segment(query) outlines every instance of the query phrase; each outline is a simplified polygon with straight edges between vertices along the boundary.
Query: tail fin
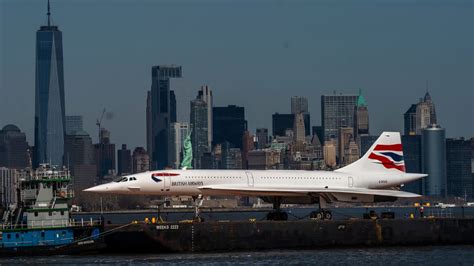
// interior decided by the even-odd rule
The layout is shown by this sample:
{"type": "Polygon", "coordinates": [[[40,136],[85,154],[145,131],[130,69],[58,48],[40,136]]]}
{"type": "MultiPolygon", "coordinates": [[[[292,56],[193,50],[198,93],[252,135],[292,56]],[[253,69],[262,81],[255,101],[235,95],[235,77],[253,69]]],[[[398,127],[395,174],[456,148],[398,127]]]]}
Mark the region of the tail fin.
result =
{"type": "Polygon", "coordinates": [[[396,173],[406,173],[400,134],[399,132],[383,132],[362,158],[351,164],[342,168],[335,170],[338,172],[360,172],[362,173],[367,171],[380,172],[386,172],[390,171],[396,173]]]}

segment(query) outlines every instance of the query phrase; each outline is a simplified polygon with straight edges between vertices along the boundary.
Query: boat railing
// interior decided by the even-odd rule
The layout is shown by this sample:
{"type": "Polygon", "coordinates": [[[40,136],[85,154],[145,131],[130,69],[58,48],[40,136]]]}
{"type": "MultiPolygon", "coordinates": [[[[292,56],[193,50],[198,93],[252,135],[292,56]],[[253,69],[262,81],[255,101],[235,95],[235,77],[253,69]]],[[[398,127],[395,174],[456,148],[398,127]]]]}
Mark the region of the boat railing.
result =
{"type": "Polygon", "coordinates": [[[38,222],[40,221],[32,221],[31,224],[22,224],[4,223],[0,226],[2,226],[2,230],[25,229],[43,229],[63,227],[85,227],[98,226],[103,224],[103,221],[99,219],[82,219],[80,220],[73,219],[65,220],[49,220],[38,222]]]}

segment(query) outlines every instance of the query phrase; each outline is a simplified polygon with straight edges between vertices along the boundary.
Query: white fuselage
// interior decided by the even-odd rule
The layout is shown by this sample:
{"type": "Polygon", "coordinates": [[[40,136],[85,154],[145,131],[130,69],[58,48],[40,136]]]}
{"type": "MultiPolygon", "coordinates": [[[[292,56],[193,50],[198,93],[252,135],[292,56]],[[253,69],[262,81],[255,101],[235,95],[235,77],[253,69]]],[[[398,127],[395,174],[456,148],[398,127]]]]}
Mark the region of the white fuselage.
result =
{"type": "MultiPolygon", "coordinates": [[[[386,188],[396,186],[408,180],[403,180],[402,175],[398,174],[393,174],[387,177],[387,173],[380,174],[372,173],[362,176],[357,176],[344,173],[325,171],[283,170],[162,170],[158,171],[152,171],[124,176],[120,182],[112,182],[95,187],[97,191],[123,194],[148,195],[162,195],[166,196],[173,195],[191,196],[200,195],[251,195],[255,193],[241,192],[232,193],[214,190],[203,190],[199,188],[212,185],[231,185],[237,187],[262,188],[282,188],[290,190],[294,188],[328,187],[333,188],[368,188],[373,189],[386,188]],[[151,179],[154,174],[155,180],[151,179]]],[[[263,196],[283,196],[281,192],[275,193],[270,192],[266,193],[259,192],[258,195],[263,196]]],[[[289,192],[285,196],[290,196],[294,194],[289,192]]]]}
{"type": "Polygon", "coordinates": [[[205,196],[209,195],[273,197],[304,198],[312,200],[319,198],[328,201],[359,202],[377,202],[385,200],[391,200],[401,197],[409,198],[421,196],[413,193],[401,191],[395,187],[426,176],[426,174],[406,173],[400,134],[396,132],[383,132],[368,151],[357,161],[334,171],[277,170],[168,170],[152,171],[125,176],[120,180],[90,188],[85,190],[90,192],[145,195],[182,196],[205,196]]]}

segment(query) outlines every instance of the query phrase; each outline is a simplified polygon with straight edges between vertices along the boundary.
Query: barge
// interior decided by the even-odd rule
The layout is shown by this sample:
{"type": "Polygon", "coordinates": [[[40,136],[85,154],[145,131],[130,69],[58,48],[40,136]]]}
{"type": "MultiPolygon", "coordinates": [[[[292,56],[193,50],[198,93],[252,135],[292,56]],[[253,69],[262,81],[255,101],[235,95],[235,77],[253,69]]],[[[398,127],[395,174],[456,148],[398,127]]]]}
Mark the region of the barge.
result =
{"type": "Polygon", "coordinates": [[[108,252],[133,253],[190,252],[219,252],[274,249],[300,249],[366,246],[370,247],[416,245],[474,245],[474,218],[426,218],[424,219],[376,219],[330,220],[269,221],[232,221],[165,223],[133,223],[128,226],[105,225],[105,230],[115,230],[115,232],[104,236],[108,252]]]}

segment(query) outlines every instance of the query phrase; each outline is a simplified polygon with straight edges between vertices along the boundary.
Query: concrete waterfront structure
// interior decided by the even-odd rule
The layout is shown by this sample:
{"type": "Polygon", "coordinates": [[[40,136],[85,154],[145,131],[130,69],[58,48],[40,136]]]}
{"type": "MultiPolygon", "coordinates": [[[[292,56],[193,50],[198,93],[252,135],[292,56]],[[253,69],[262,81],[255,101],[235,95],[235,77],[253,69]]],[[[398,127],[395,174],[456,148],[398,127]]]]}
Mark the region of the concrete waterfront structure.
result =
{"type": "Polygon", "coordinates": [[[63,166],[65,124],[65,102],[64,81],[63,58],[62,32],[55,26],[51,25],[50,18],[50,10],[48,1],[48,20],[47,25],[41,27],[36,33],[36,61],[35,106],[35,147],[34,166],[44,162],[59,166],[63,166]]]}
{"type": "Polygon", "coordinates": [[[448,196],[461,197],[469,200],[474,198],[473,192],[474,188],[471,165],[471,140],[464,140],[463,138],[455,139],[450,139],[446,139],[446,144],[447,188],[447,192],[448,196]]]}
{"type": "Polygon", "coordinates": [[[117,173],[118,175],[122,175],[131,174],[132,172],[132,160],[131,153],[130,149],[127,149],[127,145],[126,144],[122,144],[122,148],[118,150],[117,151],[117,173]]]}
{"type": "Polygon", "coordinates": [[[435,124],[433,124],[422,130],[421,146],[422,154],[422,172],[429,175],[423,179],[423,195],[439,197],[446,197],[447,193],[446,172],[446,152],[445,129],[435,124]]]}
{"type": "Polygon", "coordinates": [[[338,139],[339,135],[339,128],[345,127],[349,127],[354,128],[354,115],[358,97],[357,95],[346,94],[342,94],[338,95],[334,94],[335,95],[321,95],[321,121],[323,129],[324,135],[324,139],[329,140],[332,138],[338,139]]]}
{"type": "Polygon", "coordinates": [[[205,152],[209,152],[208,133],[208,108],[207,103],[198,96],[195,100],[191,101],[190,114],[191,138],[193,154],[193,167],[196,169],[201,169],[201,158],[205,152]]]}
{"type": "Polygon", "coordinates": [[[190,127],[189,123],[185,122],[176,122],[171,124],[169,154],[170,154],[170,160],[169,164],[173,169],[179,169],[183,156],[182,152],[183,148],[183,144],[185,139],[190,131],[190,127]]]}
{"type": "Polygon", "coordinates": [[[147,141],[152,143],[147,143],[148,151],[151,155],[152,161],[152,169],[162,169],[168,166],[169,158],[168,150],[170,124],[176,121],[176,99],[174,91],[170,90],[170,78],[182,78],[182,70],[181,66],[169,65],[152,66],[152,81],[150,97],[148,97],[147,101],[151,100],[147,114],[149,121],[146,126],[150,127],[146,132],[152,136],[147,136],[147,141]]]}
{"type": "Polygon", "coordinates": [[[247,129],[247,122],[245,119],[245,108],[240,106],[232,105],[222,107],[213,107],[213,144],[219,144],[223,143],[227,141],[231,144],[233,148],[237,148],[242,149],[242,145],[243,143],[242,138],[244,133],[247,129]]]}
{"type": "Polygon", "coordinates": [[[10,124],[3,127],[0,131],[0,167],[4,167],[12,169],[22,169],[31,166],[30,164],[29,146],[26,140],[26,134],[20,131],[20,129],[14,125],[10,124]]]}

